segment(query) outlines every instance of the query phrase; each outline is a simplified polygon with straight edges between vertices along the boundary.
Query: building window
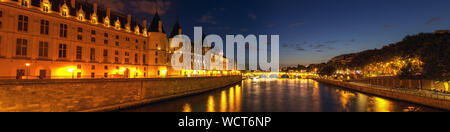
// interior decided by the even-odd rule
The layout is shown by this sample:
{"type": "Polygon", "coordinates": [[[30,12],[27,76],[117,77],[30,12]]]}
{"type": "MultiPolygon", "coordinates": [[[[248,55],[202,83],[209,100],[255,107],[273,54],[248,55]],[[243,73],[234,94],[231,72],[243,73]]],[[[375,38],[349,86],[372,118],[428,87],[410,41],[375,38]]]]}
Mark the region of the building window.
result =
{"type": "Polygon", "coordinates": [[[115,53],[115,55],[119,55],[119,51],[116,50],[115,53]]]}
{"type": "Polygon", "coordinates": [[[81,35],[77,35],[77,39],[79,40],[83,40],[83,36],[81,35]]]}
{"type": "Polygon", "coordinates": [[[92,30],[91,33],[92,35],[96,35],[96,31],[94,30],[92,30]]]}
{"type": "Polygon", "coordinates": [[[41,20],[40,34],[44,35],[48,35],[49,33],[49,21],[45,20],[41,20]]]}
{"type": "Polygon", "coordinates": [[[108,62],[108,50],[105,49],[103,52],[103,56],[104,62],[108,62]]]}
{"type": "Polygon", "coordinates": [[[106,44],[108,44],[108,40],[105,39],[104,42],[104,44],[108,45],[106,44]]]}
{"type": "Polygon", "coordinates": [[[62,37],[67,38],[67,34],[68,28],[67,24],[60,24],[60,37],[62,37]]]}
{"type": "Polygon", "coordinates": [[[105,32],[104,37],[108,38],[110,36],[108,35],[110,34],[106,33],[105,32]]]}
{"type": "Polygon", "coordinates": [[[125,58],[125,63],[128,64],[129,64],[129,58],[125,58]]]}
{"type": "Polygon", "coordinates": [[[48,13],[49,11],[49,6],[48,5],[44,5],[43,7],[43,11],[48,13]]]}
{"type": "Polygon", "coordinates": [[[59,48],[58,55],[59,58],[67,58],[67,45],[65,44],[59,44],[59,48]]]}
{"type": "Polygon", "coordinates": [[[92,43],[95,43],[96,42],[96,38],[94,37],[92,37],[91,40],[92,43]]]}
{"type": "Polygon", "coordinates": [[[95,73],[93,73],[95,72],[91,73],[91,78],[95,78],[95,73]]]}
{"type": "Polygon", "coordinates": [[[146,55],[144,54],[142,58],[143,60],[143,64],[147,64],[146,59],[146,55]]]}
{"type": "Polygon", "coordinates": [[[91,68],[91,70],[95,70],[95,65],[92,65],[91,68]]]}
{"type": "Polygon", "coordinates": [[[25,7],[28,7],[29,5],[29,1],[27,0],[22,0],[21,5],[25,7]]]}
{"type": "Polygon", "coordinates": [[[117,57],[115,57],[115,63],[119,63],[119,58],[117,57]]]}
{"type": "Polygon", "coordinates": [[[138,60],[139,59],[138,54],[135,54],[135,63],[138,64],[139,63],[138,60]]]}
{"type": "Polygon", "coordinates": [[[59,44],[59,52],[58,57],[61,58],[67,58],[67,45],[65,44],[59,44]]]}
{"type": "Polygon", "coordinates": [[[78,27],[78,32],[81,33],[83,32],[83,29],[80,27],[78,27]]]}
{"type": "Polygon", "coordinates": [[[76,59],[78,60],[82,60],[82,47],[81,46],[77,46],[76,53],[76,59]]]}
{"type": "Polygon", "coordinates": [[[107,70],[110,68],[108,66],[104,66],[104,69],[107,70]]]}
{"type": "Polygon", "coordinates": [[[158,51],[155,51],[155,56],[158,56],[158,51]]]}
{"type": "Polygon", "coordinates": [[[116,46],[119,46],[119,42],[117,40],[115,43],[116,46]]]}
{"type": "Polygon", "coordinates": [[[16,51],[16,55],[19,56],[27,56],[27,48],[28,40],[24,39],[17,39],[16,51]]]}
{"type": "Polygon", "coordinates": [[[90,55],[90,59],[91,61],[95,61],[95,48],[91,48],[90,52],[91,50],[90,55]]]}
{"type": "Polygon", "coordinates": [[[28,16],[19,15],[18,27],[18,31],[20,31],[27,32],[28,30],[28,20],[29,22],[28,16]]]}
{"type": "Polygon", "coordinates": [[[104,78],[108,78],[108,73],[105,73],[104,76],[104,78]]]}
{"type": "Polygon", "coordinates": [[[48,57],[48,42],[41,42],[43,41],[39,42],[39,57],[48,57]]]}
{"type": "Polygon", "coordinates": [[[25,69],[17,69],[16,75],[16,79],[22,79],[23,76],[25,76],[25,69]]]}
{"type": "Polygon", "coordinates": [[[117,40],[120,38],[117,34],[116,37],[117,40]]]}
{"type": "Polygon", "coordinates": [[[158,64],[158,58],[155,58],[155,64],[158,64]]]}

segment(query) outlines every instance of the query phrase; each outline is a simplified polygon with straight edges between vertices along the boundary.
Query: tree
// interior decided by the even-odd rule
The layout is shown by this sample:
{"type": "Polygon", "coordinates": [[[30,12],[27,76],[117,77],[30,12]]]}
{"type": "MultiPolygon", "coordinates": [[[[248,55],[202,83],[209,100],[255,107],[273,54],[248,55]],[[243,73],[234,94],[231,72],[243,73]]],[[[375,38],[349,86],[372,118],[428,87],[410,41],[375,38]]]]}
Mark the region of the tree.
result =
{"type": "Polygon", "coordinates": [[[321,76],[331,76],[335,74],[336,70],[337,70],[335,66],[331,65],[327,65],[319,69],[318,74],[321,76]]]}

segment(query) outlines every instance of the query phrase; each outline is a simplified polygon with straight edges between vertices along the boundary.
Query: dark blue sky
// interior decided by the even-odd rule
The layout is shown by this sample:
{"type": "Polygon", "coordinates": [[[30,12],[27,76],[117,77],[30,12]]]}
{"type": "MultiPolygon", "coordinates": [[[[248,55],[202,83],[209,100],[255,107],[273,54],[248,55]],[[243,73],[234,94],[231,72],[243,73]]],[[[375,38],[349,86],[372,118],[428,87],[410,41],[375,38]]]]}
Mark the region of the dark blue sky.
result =
{"type": "Polygon", "coordinates": [[[162,13],[162,17],[167,30],[175,23],[176,17],[179,19],[185,33],[191,36],[194,26],[203,26],[205,34],[218,34],[223,36],[227,34],[253,34],[258,35],[265,34],[274,35],[280,35],[281,55],[281,66],[327,62],[332,57],[343,54],[357,52],[369,49],[380,48],[384,45],[400,41],[405,36],[425,32],[431,32],[442,29],[450,29],[450,0],[444,0],[147,0],[159,6],[138,4],[146,0],[102,0],[110,6],[122,6],[120,2],[126,6],[119,11],[131,12],[135,15],[149,19],[153,16],[148,14],[155,7],[159,7],[162,13]]]}

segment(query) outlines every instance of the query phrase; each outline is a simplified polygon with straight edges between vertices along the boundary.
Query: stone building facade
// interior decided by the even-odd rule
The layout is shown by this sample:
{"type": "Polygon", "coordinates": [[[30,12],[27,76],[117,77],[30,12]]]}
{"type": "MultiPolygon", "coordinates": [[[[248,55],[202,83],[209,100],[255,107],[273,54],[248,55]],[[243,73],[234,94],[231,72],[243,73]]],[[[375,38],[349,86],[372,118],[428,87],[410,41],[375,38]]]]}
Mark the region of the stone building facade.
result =
{"type": "MultiPolygon", "coordinates": [[[[174,50],[169,48],[169,41],[160,18],[157,12],[150,24],[145,20],[138,22],[129,15],[112,12],[110,8],[101,8],[95,3],[90,3],[80,0],[0,0],[0,78],[12,78],[19,79],[30,78],[37,79],[82,78],[132,78],[157,77],[180,74],[182,72],[170,70],[170,59],[174,50]]],[[[181,33],[181,28],[176,31],[181,33]]]]}

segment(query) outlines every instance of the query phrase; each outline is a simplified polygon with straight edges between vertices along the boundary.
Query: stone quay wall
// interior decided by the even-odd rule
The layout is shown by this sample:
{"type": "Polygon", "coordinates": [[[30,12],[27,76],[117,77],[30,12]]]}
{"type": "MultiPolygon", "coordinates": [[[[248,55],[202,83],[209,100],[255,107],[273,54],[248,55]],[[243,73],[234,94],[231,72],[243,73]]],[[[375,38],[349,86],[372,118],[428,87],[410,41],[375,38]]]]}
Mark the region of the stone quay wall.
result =
{"type": "Polygon", "coordinates": [[[355,82],[369,84],[382,86],[389,87],[396,87],[412,89],[418,89],[431,90],[442,91],[446,91],[446,89],[444,83],[431,80],[416,80],[404,79],[400,79],[396,77],[374,77],[370,78],[366,78],[362,79],[350,80],[351,82],[355,82]]]}
{"type": "Polygon", "coordinates": [[[441,109],[446,110],[450,110],[450,101],[443,99],[439,99],[421,96],[405,93],[393,91],[388,91],[380,89],[367,87],[365,86],[360,86],[345,82],[331,80],[321,79],[313,79],[319,82],[337,86],[364,93],[370,94],[374,95],[393,99],[398,100],[409,102],[422,105],[441,109]]]}
{"type": "Polygon", "coordinates": [[[223,77],[202,77],[180,78],[163,78],[141,79],[97,79],[75,80],[0,80],[0,112],[79,112],[102,111],[111,111],[130,107],[143,105],[168,99],[200,93],[232,85],[242,81],[242,76],[225,76],[223,77]]]}

